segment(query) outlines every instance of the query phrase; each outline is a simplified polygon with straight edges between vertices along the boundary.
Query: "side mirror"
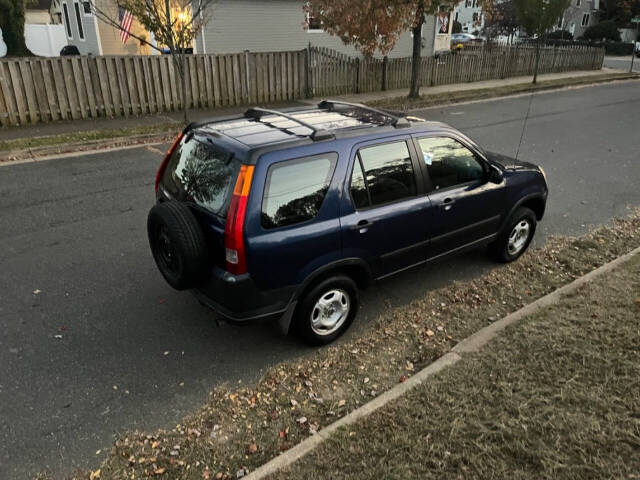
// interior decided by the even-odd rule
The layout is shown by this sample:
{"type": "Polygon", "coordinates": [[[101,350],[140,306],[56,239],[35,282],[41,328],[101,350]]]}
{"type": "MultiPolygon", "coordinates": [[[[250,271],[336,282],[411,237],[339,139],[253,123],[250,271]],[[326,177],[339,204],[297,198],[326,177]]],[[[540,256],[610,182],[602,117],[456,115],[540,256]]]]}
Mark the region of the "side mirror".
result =
{"type": "Polygon", "coordinates": [[[491,165],[489,169],[488,176],[488,181],[495,184],[501,184],[504,178],[504,173],[497,167],[493,165],[491,165]]]}

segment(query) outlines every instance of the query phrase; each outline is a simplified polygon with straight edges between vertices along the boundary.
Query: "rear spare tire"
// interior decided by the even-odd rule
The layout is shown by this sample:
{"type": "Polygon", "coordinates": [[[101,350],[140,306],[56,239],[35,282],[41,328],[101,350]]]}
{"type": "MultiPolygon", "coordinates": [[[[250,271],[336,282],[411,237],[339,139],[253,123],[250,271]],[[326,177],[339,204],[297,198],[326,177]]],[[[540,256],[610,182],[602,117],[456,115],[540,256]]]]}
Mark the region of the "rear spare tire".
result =
{"type": "Polygon", "coordinates": [[[155,205],[149,212],[147,226],[149,242],[154,259],[161,273],[167,282],[175,289],[182,290],[195,287],[205,279],[209,271],[209,257],[203,232],[193,214],[186,205],[175,201],[168,201],[155,205]]]}

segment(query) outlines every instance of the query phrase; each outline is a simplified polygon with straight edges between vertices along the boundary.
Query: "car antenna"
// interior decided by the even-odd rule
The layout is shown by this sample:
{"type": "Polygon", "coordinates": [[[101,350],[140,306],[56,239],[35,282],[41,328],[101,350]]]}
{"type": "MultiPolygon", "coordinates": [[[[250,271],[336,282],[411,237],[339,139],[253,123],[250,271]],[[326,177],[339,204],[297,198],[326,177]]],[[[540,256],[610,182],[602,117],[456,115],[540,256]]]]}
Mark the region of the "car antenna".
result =
{"type": "Polygon", "coordinates": [[[534,92],[532,92],[530,96],[527,110],[523,125],[519,142],[515,157],[516,161],[518,159],[519,153],[522,143],[527,123],[529,116],[533,98],[534,92]]]}

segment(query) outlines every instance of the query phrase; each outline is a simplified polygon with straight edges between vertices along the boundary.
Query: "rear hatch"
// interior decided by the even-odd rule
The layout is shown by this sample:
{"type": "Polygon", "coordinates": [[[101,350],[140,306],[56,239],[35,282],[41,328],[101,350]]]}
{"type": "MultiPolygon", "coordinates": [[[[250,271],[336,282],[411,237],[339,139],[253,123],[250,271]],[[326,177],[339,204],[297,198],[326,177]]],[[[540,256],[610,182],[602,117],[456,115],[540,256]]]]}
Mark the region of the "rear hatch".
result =
{"type": "Polygon", "coordinates": [[[225,267],[225,254],[224,237],[226,217],[241,164],[232,154],[216,144],[212,137],[194,132],[189,132],[179,143],[173,152],[166,166],[159,185],[161,195],[178,201],[187,203],[198,220],[203,230],[216,265],[225,267]]]}

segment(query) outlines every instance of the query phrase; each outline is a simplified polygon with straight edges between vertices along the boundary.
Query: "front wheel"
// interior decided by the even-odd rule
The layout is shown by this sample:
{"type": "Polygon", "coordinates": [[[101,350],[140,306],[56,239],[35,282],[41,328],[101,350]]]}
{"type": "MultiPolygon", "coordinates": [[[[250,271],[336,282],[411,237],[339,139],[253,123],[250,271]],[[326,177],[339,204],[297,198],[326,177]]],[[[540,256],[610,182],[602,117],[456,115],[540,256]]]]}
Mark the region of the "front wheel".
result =
{"type": "Polygon", "coordinates": [[[342,335],[353,321],[357,312],[359,304],[357,285],[350,277],[340,275],[327,278],[316,285],[302,298],[294,315],[294,330],[306,342],[312,345],[326,345],[342,335]]]}
{"type": "Polygon", "coordinates": [[[490,244],[490,251],[492,255],[496,260],[507,263],[515,260],[521,256],[527,249],[534,235],[537,223],[536,217],[534,212],[528,208],[524,207],[519,207],[513,214],[503,230],[495,241],[490,244]]]}

